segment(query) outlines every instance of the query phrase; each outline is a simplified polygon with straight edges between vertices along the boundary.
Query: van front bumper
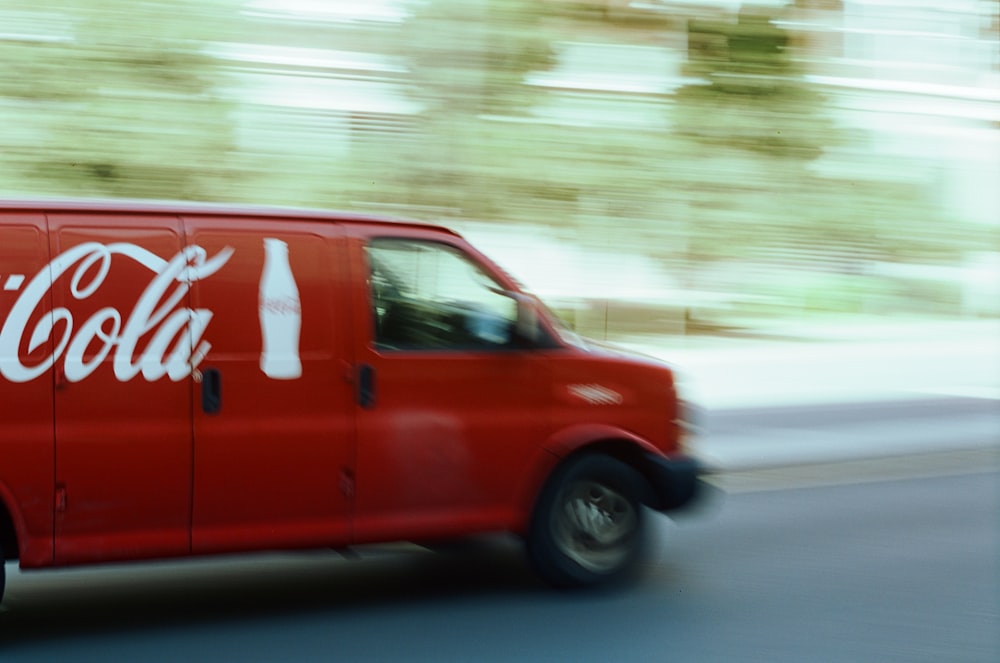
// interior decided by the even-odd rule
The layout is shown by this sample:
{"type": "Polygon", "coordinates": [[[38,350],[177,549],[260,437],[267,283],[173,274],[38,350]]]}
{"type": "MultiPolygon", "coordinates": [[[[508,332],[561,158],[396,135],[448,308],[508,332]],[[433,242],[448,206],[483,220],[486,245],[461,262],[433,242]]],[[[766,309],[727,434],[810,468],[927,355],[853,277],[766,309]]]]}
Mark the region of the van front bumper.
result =
{"type": "Polygon", "coordinates": [[[647,505],[658,511],[669,511],[679,509],[697,502],[710,491],[710,487],[702,481],[701,476],[704,472],[703,466],[695,459],[684,456],[674,456],[668,457],[651,454],[646,454],[645,473],[653,492],[647,505]]]}

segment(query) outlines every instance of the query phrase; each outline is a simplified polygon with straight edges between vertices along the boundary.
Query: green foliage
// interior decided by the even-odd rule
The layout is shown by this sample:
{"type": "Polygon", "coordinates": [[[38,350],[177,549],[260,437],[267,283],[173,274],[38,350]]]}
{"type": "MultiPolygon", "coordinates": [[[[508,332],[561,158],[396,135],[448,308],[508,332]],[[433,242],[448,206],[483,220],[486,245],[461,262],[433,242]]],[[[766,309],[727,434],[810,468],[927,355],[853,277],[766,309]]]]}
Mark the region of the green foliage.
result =
{"type": "MultiPolygon", "coordinates": [[[[396,34],[393,51],[409,63],[407,86],[410,97],[424,108],[415,119],[415,134],[403,139],[396,136],[366,140],[364,149],[352,154],[352,165],[361,176],[346,184],[353,199],[377,199],[386,204],[437,210],[450,215],[487,219],[519,220],[510,208],[512,186],[517,189],[522,173],[533,182],[540,174],[537,161],[529,171],[521,171],[523,150],[538,150],[524,138],[537,135],[537,127],[508,120],[529,114],[544,93],[523,83],[526,75],[552,66],[555,57],[544,19],[544,8],[533,0],[431,0],[418,6],[416,13],[396,34]]],[[[518,194],[545,199],[552,194],[545,186],[528,193],[523,187],[518,194]]]]}
{"type": "Polygon", "coordinates": [[[676,134],[690,143],[684,151],[686,168],[674,176],[671,183],[688,206],[695,228],[690,249],[693,260],[729,259],[752,255],[764,248],[785,245],[809,247],[815,254],[853,252],[864,258],[890,260],[958,253],[968,242],[953,231],[943,232],[944,217],[918,181],[907,183],[870,173],[853,178],[824,176],[811,165],[833,149],[850,144],[852,138],[836,126],[829,117],[826,99],[804,77],[785,47],[791,38],[764,15],[744,13],[737,23],[692,23],[690,72],[703,80],[678,90],[672,115],[676,134]]]}
{"type": "Polygon", "coordinates": [[[676,134],[713,146],[737,148],[785,157],[810,160],[819,156],[825,147],[839,140],[830,121],[822,116],[823,100],[819,93],[807,86],[788,83],[780,85],[770,84],[765,89],[751,87],[749,83],[743,82],[737,92],[725,84],[713,84],[709,86],[689,85],[676,92],[676,134]]]}
{"type": "MultiPolygon", "coordinates": [[[[806,80],[788,48],[792,38],[767,17],[745,13],[736,22],[692,22],[686,74],[699,80],[672,93],[629,94],[587,89],[568,91],[528,84],[528,78],[556,67],[562,42],[660,47],[679,24],[646,16],[617,0],[571,4],[518,0],[429,0],[412,4],[416,14],[398,26],[297,24],[262,26],[240,17],[241,0],[36,0],[31,11],[57,17],[72,39],[0,41],[0,127],[0,188],[19,193],[209,199],[333,207],[373,207],[405,214],[566,226],[584,243],[658,257],[692,282],[715,263],[746,264],[781,248],[866,259],[946,261],[972,246],[972,238],[947,220],[911,166],[889,158],[872,162],[865,145],[831,121],[828,98],[806,80]],[[360,83],[406,89],[418,112],[393,116],[385,132],[357,131],[352,113],[308,109],[293,112],[223,100],[219,89],[223,65],[206,53],[205,44],[227,41],[391,55],[399,65],[360,83]]],[[[872,277],[815,275],[807,286],[760,284],[757,293],[821,310],[853,311],[895,295],[872,277]]],[[[282,75],[327,76],[327,72],[288,69],[282,75]]],[[[359,123],[388,120],[375,111],[359,123]]],[[[659,65],[636,63],[647,74],[659,65]]]]}
{"type": "Polygon", "coordinates": [[[525,74],[546,68],[552,64],[554,55],[540,21],[542,14],[535,0],[429,0],[418,7],[416,14],[401,30],[398,52],[406,56],[412,67],[412,94],[434,111],[456,113],[496,113],[523,112],[529,101],[527,91],[521,83],[525,74]]]}
{"type": "MultiPolygon", "coordinates": [[[[29,108],[39,111],[21,119],[42,140],[29,146],[11,144],[0,159],[0,174],[7,170],[22,187],[50,194],[174,198],[211,198],[226,168],[221,164],[231,147],[228,104],[215,96],[215,63],[200,50],[207,20],[226,18],[215,13],[226,7],[225,2],[210,3],[210,12],[202,3],[191,0],[172,2],[149,0],[95,0],[62,6],[60,15],[71,28],[71,38],[52,42],[4,43],[0,53],[11,66],[0,79],[0,96],[16,101],[18,110],[29,108]]],[[[7,133],[0,140],[17,141],[7,133]]]]}
{"type": "Polygon", "coordinates": [[[832,123],[824,113],[825,100],[814,87],[804,82],[786,48],[790,38],[786,31],[778,27],[765,15],[745,11],[736,24],[692,22],[688,32],[690,41],[688,73],[705,78],[706,84],[687,85],[676,93],[676,109],[673,115],[678,134],[712,146],[723,146],[756,151],[788,158],[813,159],[838,139],[832,123]]]}

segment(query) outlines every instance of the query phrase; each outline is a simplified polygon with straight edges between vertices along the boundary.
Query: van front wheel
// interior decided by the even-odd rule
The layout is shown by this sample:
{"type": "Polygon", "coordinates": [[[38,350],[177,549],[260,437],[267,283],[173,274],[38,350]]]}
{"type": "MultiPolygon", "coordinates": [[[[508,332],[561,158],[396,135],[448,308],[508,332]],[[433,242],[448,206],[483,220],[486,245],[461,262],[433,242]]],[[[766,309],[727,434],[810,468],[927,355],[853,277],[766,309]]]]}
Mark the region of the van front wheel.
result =
{"type": "Polygon", "coordinates": [[[570,461],[555,472],[540,496],[535,508],[527,539],[528,556],[537,573],[547,582],[560,587],[578,587],[602,584],[623,579],[634,571],[642,551],[644,523],[640,498],[645,479],[628,465],[611,457],[600,455],[586,455],[570,461]]]}

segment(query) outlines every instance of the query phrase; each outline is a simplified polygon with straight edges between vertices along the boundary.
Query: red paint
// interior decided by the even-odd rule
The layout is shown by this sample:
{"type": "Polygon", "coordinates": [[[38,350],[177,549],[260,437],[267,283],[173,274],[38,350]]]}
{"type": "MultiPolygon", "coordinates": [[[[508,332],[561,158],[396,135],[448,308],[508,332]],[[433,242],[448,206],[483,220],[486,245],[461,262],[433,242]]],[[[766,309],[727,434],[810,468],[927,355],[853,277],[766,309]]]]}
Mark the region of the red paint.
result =
{"type": "Polygon", "coordinates": [[[0,498],[11,523],[23,568],[277,548],[332,547],[387,540],[436,539],[494,530],[523,531],[538,490],[563,457],[613,439],[625,448],[669,458],[680,454],[672,371],[651,360],[563,342],[556,322],[539,307],[537,336],[531,342],[514,337],[517,285],[460,237],[443,228],[349,215],[207,206],[29,202],[0,204],[0,498]],[[455,314],[447,347],[411,347],[391,336],[379,304],[386,298],[399,313],[400,292],[375,294],[374,250],[408,269],[411,254],[429,262],[415,269],[420,288],[465,288],[454,297],[455,314]],[[286,246],[294,285],[286,305],[276,306],[263,296],[265,238],[286,246]],[[278,345],[295,347],[286,373],[266,373],[261,355],[267,328],[295,330],[278,345]],[[475,275],[466,282],[430,272],[451,262],[475,275]],[[205,389],[215,389],[218,409],[207,407],[205,389]],[[488,315],[463,300],[480,297],[488,315]],[[392,238],[418,244],[385,243],[392,238]]]}

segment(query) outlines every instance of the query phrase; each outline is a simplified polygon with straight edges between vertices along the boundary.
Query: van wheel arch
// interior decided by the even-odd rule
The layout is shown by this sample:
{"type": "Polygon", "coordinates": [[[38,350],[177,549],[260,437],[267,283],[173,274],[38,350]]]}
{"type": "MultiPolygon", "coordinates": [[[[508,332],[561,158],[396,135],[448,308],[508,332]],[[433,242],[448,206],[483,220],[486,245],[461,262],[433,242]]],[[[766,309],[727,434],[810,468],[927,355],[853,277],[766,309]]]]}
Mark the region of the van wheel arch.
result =
{"type": "Polygon", "coordinates": [[[561,461],[556,468],[577,457],[585,455],[604,455],[615,459],[629,466],[642,477],[640,498],[643,504],[654,508],[658,499],[653,488],[651,475],[647,466],[648,462],[644,455],[644,451],[639,445],[632,441],[624,439],[606,439],[594,442],[576,450],[561,461]]]}

